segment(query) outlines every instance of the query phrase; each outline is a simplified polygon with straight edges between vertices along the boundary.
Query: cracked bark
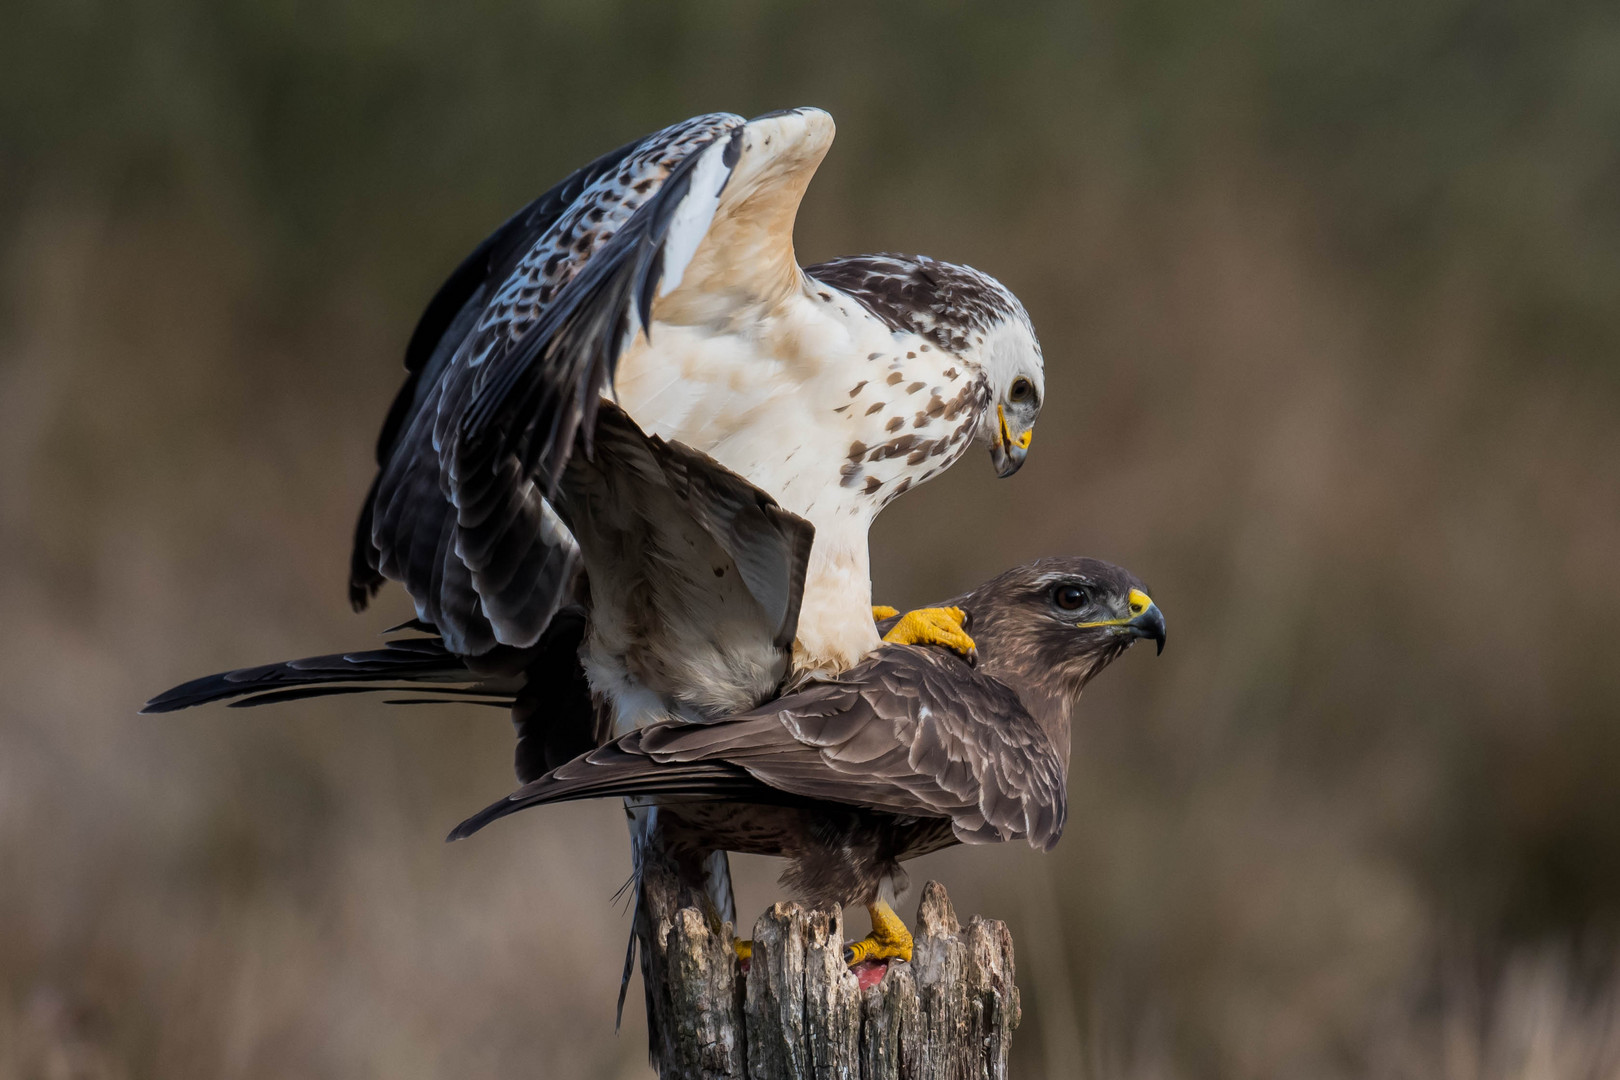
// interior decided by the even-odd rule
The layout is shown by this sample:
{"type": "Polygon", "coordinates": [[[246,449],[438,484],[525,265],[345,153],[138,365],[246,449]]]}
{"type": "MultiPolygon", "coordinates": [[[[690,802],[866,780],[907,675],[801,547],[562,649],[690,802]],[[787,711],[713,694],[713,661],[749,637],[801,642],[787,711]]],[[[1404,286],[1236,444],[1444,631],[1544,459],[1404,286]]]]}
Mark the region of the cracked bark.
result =
{"type": "Polygon", "coordinates": [[[714,927],[695,907],[683,908],[659,921],[652,940],[657,959],[648,966],[665,980],[648,994],[663,1007],[663,1036],[653,1041],[655,1064],[664,1080],[959,1080],[1006,1077],[1011,1033],[1021,1019],[1011,938],[1003,922],[974,918],[962,928],[941,885],[931,881],[923,891],[916,922],[913,961],[891,963],[882,981],[864,991],[842,961],[843,924],[840,913],[808,910],[795,903],[777,903],[756,922],[752,963],[745,977],[733,957],[731,926],[714,927]]]}

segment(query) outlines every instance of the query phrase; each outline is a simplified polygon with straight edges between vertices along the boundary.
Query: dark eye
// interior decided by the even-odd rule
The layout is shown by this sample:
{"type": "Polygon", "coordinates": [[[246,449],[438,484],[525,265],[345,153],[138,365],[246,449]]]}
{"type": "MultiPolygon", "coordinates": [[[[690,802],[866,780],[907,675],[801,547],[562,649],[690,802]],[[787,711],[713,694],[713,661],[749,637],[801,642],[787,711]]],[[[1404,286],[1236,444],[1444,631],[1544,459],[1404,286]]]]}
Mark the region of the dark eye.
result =
{"type": "Polygon", "coordinates": [[[1053,602],[1060,608],[1067,611],[1075,611],[1085,606],[1088,601],[1087,593],[1083,588],[1073,585],[1059,585],[1052,591],[1053,602]]]}
{"type": "Polygon", "coordinates": [[[1009,399],[1013,402],[1023,402],[1031,399],[1034,394],[1034,388],[1032,383],[1028,378],[1020,376],[1013,381],[1009,393],[1009,399]]]}

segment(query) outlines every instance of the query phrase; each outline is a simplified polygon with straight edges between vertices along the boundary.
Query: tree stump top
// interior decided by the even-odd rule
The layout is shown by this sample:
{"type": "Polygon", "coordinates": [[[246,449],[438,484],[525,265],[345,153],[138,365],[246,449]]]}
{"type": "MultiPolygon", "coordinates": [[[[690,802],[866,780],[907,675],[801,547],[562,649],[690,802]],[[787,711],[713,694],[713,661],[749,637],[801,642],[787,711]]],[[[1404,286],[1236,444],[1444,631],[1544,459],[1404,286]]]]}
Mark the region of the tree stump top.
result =
{"type": "Polygon", "coordinates": [[[865,988],[842,960],[844,933],[841,912],[809,910],[791,901],[774,905],[755,924],[751,962],[745,975],[734,957],[730,924],[715,930],[696,908],[684,908],[658,925],[655,947],[663,954],[672,1029],[659,1074],[668,1080],[959,1080],[1006,1077],[1011,1032],[1021,1020],[1011,938],[1003,922],[974,917],[962,928],[941,885],[932,881],[924,889],[917,914],[912,962],[891,962],[880,981],[865,988]]]}

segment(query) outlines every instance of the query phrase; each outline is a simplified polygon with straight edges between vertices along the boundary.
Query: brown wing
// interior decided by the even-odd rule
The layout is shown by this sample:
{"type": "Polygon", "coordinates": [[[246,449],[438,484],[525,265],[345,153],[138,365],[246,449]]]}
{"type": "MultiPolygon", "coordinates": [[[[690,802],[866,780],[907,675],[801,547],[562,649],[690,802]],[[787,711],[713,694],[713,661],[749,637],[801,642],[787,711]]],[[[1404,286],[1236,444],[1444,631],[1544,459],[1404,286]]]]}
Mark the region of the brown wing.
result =
{"type": "Polygon", "coordinates": [[[1054,747],[1008,686],[975,672],[953,654],[937,649],[890,645],[835,680],[821,682],[755,710],[713,724],[658,725],[637,731],[559,768],[463,823],[451,837],[465,836],[498,817],[539,803],[618,795],[647,795],[751,801],[812,800],[846,804],[902,815],[949,818],[959,840],[976,843],[1025,837],[1035,848],[1050,849],[1059,838],[1066,818],[1065,770],[1054,747]]]}

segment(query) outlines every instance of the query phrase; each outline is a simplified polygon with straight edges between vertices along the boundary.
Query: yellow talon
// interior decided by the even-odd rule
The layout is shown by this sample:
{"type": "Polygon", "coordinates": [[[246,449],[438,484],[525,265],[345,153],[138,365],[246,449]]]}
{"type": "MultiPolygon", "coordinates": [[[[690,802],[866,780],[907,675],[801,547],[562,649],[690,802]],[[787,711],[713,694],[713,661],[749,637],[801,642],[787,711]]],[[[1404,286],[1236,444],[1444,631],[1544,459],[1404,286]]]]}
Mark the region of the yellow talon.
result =
{"type": "Polygon", "coordinates": [[[945,646],[970,659],[976,659],[975,641],[962,629],[967,617],[962,609],[955,607],[918,609],[907,612],[884,637],[885,642],[899,644],[928,644],[945,646]]]}
{"type": "Polygon", "coordinates": [[[881,621],[895,616],[899,614],[898,609],[885,605],[873,605],[871,609],[874,621],[881,621]]]}
{"type": "Polygon", "coordinates": [[[867,905],[873,928],[871,933],[858,941],[847,943],[844,948],[844,958],[850,966],[865,961],[897,959],[909,962],[912,958],[913,938],[903,921],[885,901],[867,905]]]}
{"type": "Polygon", "coordinates": [[[751,939],[740,939],[733,941],[733,949],[738,959],[745,962],[751,960],[752,944],[751,939]]]}

